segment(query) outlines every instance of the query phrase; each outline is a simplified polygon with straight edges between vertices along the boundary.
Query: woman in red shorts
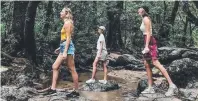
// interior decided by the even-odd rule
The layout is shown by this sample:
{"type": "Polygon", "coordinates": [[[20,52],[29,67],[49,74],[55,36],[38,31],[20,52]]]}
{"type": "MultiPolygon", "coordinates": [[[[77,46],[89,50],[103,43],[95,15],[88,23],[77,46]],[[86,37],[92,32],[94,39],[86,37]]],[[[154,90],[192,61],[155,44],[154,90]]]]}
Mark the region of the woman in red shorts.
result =
{"type": "Polygon", "coordinates": [[[168,73],[164,67],[161,64],[158,60],[157,56],[158,56],[157,50],[157,46],[155,38],[152,35],[152,28],[151,19],[148,14],[149,12],[149,11],[148,7],[144,6],[138,9],[138,13],[142,18],[142,23],[140,27],[140,29],[143,33],[144,37],[144,47],[145,47],[143,51],[142,50],[143,55],[144,63],[147,73],[148,79],[148,88],[147,88],[142,92],[140,93],[155,93],[155,92],[152,86],[153,83],[152,78],[152,72],[150,67],[148,61],[149,60],[151,59],[154,66],[160,70],[167,80],[169,84],[169,88],[167,92],[165,94],[166,96],[170,96],[174,95],[176,91],[178,91],[177,87],[176,86],[172,81],[168,73]]]}

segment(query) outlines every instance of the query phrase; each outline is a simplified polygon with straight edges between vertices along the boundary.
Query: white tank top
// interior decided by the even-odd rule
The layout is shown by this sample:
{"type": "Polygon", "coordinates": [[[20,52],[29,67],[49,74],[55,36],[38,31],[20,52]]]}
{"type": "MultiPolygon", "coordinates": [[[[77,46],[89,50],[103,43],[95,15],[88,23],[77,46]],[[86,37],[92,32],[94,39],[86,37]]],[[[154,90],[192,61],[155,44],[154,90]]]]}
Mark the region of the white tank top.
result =
{"type": "MultiPolygon", "coordinates": [[[[145,25],[143,21],[142,22],[140,28],[140,29],[143,33],[144,36],[145,34],[145,25]]],[[[150,29],[150,33],[152,36],[152,25],[149,26],[151,26],[150,29]]]]}

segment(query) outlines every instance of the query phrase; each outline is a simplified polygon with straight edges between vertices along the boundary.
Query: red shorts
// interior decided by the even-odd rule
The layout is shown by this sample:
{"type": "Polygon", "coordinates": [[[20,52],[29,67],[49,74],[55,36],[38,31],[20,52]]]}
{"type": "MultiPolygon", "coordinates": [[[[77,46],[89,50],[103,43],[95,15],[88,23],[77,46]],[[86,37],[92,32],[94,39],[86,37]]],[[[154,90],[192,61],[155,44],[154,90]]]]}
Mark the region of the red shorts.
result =
{"type": "MultiPolygon", "coordinates": [[[[147,53],[143,55],[143,59],[146,60],[152,60],[150,59],[155,60],[159,59],[158,58],[157,45],[156,39],[152,36],[151,36],[150,40],[149,47],[148,47],[150,51],[147,53]]],[[[144,43],[146,43],[146,35],[144,35],[144,43]]]]}

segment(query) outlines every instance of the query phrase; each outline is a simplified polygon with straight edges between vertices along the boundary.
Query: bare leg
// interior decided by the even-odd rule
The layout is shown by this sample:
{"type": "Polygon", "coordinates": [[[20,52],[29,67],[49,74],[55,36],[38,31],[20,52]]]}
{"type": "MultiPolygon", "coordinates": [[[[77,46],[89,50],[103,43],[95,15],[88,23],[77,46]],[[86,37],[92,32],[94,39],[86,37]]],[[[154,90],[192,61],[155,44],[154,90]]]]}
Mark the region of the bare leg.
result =
{"type": "Polygon", "coordinates": [[[167,80],[170,86],[171,83],[172,85],[173,83],[168,73],[165,68],[164,68],[158,60],[153,60],[153,65],[159,69],[165,77],[167,80]]]}
{"type": "Polygon", "coordinates": [[[103,61],[104,74],[104,80],[107,80],[107,61],[103,61]]]}
{"type": "Polygon", "coordinates": [[[98,61],[98,57],[96,57],[93,63],[93,68],[92,75],[92,79],[95,79],[96,71],[98,61]]]}
{"type": "Polygon", "coordinates": [[[74,84],[75,91],[76,90],[78,90],[78,75],[76,71],[75,66],[74,59],[72,55],[67,55],[67,64],[70,71],[71,72],[74,84]]]}
{"type": "Polygon", "coordinates": [[[148,62],[145,60],[144,59],[144,63],[146,70],[148,78],[148,86],[151,87],[152,87],[153,82],[152,77],[152,72],[148,62]]]}
{"type": "Polygon", "coordinates": [[[59,54],[56,60],[52,66],[53,71],[53,75],[52,82],[51,89],[55,90],[56,86],[59,73],[59,70],[58,70],[62,62],[62,56],[63,55],[59,54]]]}

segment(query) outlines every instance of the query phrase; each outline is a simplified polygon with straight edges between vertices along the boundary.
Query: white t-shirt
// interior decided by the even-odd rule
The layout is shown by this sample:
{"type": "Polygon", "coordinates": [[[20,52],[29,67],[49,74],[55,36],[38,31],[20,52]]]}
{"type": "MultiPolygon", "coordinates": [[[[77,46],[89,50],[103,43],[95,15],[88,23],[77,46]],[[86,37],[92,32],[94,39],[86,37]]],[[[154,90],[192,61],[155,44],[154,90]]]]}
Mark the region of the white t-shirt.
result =
{"type": "Polygon", "coordinates": [[[100,34],[99,38],[97,42],[97,48],[99,51],[100,47],[100,42],[103,42],[103,45],[102,49],[105,50],[106,50],[106,45],[105,38],[103,34],[100,34]]]}

